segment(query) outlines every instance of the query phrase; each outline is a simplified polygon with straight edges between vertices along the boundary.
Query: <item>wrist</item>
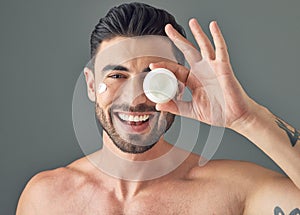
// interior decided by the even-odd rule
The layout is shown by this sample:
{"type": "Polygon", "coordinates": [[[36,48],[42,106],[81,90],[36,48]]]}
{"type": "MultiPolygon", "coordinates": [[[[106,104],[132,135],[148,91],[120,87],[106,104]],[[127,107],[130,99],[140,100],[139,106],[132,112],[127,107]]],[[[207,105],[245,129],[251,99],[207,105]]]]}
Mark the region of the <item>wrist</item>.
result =
{"type": "Polygon", "coordinates": [[[265,107],[256,103],[257,102],[252,101],[253,103],[251,106],[250,110],[245,113],[237,120],[231,125],[230,129],[234,130],[236,132],[241,134],[245,136],[249,136],[247,134],[254,129],[257,131],[257,129],[267,129],[265,126],[265,122],[269,121],[269,119],[273,116],[269,110],[265,107]]]}

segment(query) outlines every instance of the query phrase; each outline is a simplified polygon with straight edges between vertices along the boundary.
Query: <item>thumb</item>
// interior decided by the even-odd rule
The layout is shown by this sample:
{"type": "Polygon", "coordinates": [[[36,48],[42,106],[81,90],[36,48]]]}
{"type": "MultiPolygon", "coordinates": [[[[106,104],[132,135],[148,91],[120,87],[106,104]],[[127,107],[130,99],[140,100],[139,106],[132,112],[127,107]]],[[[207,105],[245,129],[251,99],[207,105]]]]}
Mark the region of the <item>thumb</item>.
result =
{"type": "Polygon", "coordinates": [[[185,101],[171,100],[171,101],[164,103],[156,104],[156,110],[160,111],[164,111],[169,112],[173,114],[190,118],[194,118],[193,116],[192,103],[190,102],[185,101]]]}

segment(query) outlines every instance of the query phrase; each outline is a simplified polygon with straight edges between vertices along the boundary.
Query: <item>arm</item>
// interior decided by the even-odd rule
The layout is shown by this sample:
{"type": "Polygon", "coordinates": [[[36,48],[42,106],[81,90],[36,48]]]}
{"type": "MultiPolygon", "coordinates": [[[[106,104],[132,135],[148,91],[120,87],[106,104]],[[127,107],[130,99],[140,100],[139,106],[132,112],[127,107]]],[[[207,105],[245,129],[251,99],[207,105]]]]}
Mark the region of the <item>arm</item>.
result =
{"type": "Polygon", "coordinates": [[[166,25],[166,32],[169,37],[184,54],[190,66],[190,70],[185,67],[175,63],[165,62],[151,64],[150,69],[164,67],[173,71],[178,79],[191,89],[192,93],[192,101],[188,102],[173,100],[164,104],[156,104],[158,110],[168,111],[175,114],[192,118],[211,125],[220,126],[224,126],[230,128],[243,135],[250,140],[261,149],[277,163],[286,173],[300,190],[300,144],[296,144],[299,138],[299,132],[275,116],[265,108],[258,104],[247,95],[233,74],[225,41],[215,21],[211,23],[210,28],[215,45],[215,50],[196,20],[192,19],[190,22],[190,27],[195,39],[201,48],[201,53],[194,47],[170,25],[166,25]]]}
{"type": "Polygon", "coordinates": [[[249,190],[251,191],[246,198],[245,206],[243,214],[247,215],[258,214],[289,215],[300,215],[300,192],[296,189],[292,181],[284,176],[273,174],[267,174],[263,173],[260,177],[257,178],[249,190]]]}
{"type": "Polygon", "coordinates": [[[39,196],[39,189],[42,188],[38,185],[41,179],[40,180],[40,175],[37,175],[33,177],[26,186],[21,195],[19,200],[16,212],[16,215],[30,215],[37,214],[36,208],[36,204],[40,203],[39,202],[40,197],[39,196]]]}
{"type": "Polygon", "coordinates": [[[255,187],[255,195],[248,195],[247,202],[256,205],[255,201],[258,199],[263,200],[260,204],[273,202],[267,212],[268,214],[272,207],[278,211],[281,209],[280,202],[289,212],[299,207],[300,185],[300,147],[299,132],[277,117],[264,107],[258,104],[247,95],[235,77],[232,70],[227,49],[226,44],[220,30],[215,22],[210,23],[210,30],[215,44],[214,48],[196,20],[192,19],[189,24],[192,32],[201,50],[201,54],[194,46],[177,32],[171,25],[167,25],[165,30],[169,37],[184,54],[190,66],[190,69],[175,63],[165,62],[156,63],[149,65],[151,69],[162,67],[166,68],[172,71],[180,82],[184,83],[192,91],[192,101],[187,102],[183,101],[173,100],[164,104],[157,104],[156,109],[163,111],[167,111],[179,115],[192,118],[211,125],[227,127],[243,135],[250,140],[261,149],[277,163],[285,172],[289,178],[273,177],[262,177],[265,179],[258,183],[262,186],[255,187]],[[272,191],[276,191],[276,194],[284,194],[285,198],[279,200],[277,196],[271,195],[272,191]],[[261,197],[265,195],[266,198],[261,197]]]}
{"type": "Polygon", "coordinates": [[[275,161],[289,177],[300,190],[300,148],[299,131],[294,128],[279,118],[274,115],[267,109],[261,106],[258,106],[256,111],[251,115],[248,116],[248,119],[241,121],[236,121],[233,125],[234,130],[246,137],[256,145],[275,161]]]}
{"type": "Polygon", "coordinates": [[[32,178],[28,183],[22,193],[19,200],[16,212],[16,215],[26,215],[45,214],[43,215],[50,214],[56,214],[54,207],[55,203],[51,205],[54,201],[53,200],[55,195],[59,193],[56,189],[57,183],[54,182],[56,177],[54,173],[55,169],[50,171],[46,171],[39,173],[32,178]]]}

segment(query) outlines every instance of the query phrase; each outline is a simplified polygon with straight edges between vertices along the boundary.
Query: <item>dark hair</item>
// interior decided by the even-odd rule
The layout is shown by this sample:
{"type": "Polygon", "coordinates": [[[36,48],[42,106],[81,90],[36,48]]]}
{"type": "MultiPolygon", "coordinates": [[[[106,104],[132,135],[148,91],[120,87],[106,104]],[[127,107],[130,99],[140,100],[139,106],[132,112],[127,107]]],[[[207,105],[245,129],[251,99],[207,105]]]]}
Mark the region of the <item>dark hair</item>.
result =
{"type": "Polygon", "coordinates": [[[158,35],[166,36],[164,29],[165,25],[169,23],[181,34],[185,37],[185,32],[182,26],[181,26],[176,22],[174,17],[165,10],[155,8],[147,4],[134,2],[135,3],[128,3],[124,4],[111,8],[105,17],[101,18],[93,31],[91,35],[90,43],[91,47],[91,59],[96,54],[98,46],[102,41],[107,39],[111,39],[116,36],[127,36],[158,35]]]}

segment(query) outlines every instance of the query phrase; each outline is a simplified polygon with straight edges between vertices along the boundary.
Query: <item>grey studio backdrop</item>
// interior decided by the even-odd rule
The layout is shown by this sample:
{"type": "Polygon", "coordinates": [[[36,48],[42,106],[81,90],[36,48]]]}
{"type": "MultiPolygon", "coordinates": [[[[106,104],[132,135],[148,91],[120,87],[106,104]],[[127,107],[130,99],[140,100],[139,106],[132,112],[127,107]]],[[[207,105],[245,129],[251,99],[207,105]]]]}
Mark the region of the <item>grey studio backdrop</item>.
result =
{"type": "MultiPolygon", "coordinates": [[[[14,214],[19,196],[25,185],[32,176],[41,171],[67,165],[74,160],[84,156],[75,136],[72,121],[72,99],[74,87],[84,65],[89,59],[89,41],[90,33],[100,17],[104,16],[109,8],[123,2],[92,0],[88,1],[62,0],[45,1],[45,0],[8,1],[1,0],[0,5],[1,40],[0,57],[1,64],[0,89],[1,101],[0,116],[0,215],[14,214]]],[[[223,32],[228,45],[232,64],[237,77],[250,96],[295,127],[300,128],[300,92],[299,88],[300,36],[300,1],[296,0],[285,1],[279,0],[253,0],[249,1],[231,0],[155,1],[150,0],[143,2],[169,10],[185,28],[190,39],[192,38],[187,26],[188,18],[196,17],[207,33],[209,20],[217,20],[223,32]]],[[[226,130],[221,144],[213,159],[231,159],[251,161],[276,171],[282,171],[269,158],[245,138],[230,130],[226,130]]],[[[209,127],[201,124],[201,135],[193,151],[199,153],[202,149],[201,141],[205,140],[209,127]]]]}

